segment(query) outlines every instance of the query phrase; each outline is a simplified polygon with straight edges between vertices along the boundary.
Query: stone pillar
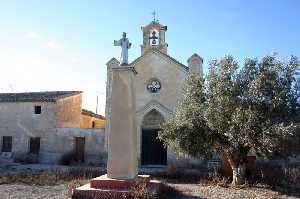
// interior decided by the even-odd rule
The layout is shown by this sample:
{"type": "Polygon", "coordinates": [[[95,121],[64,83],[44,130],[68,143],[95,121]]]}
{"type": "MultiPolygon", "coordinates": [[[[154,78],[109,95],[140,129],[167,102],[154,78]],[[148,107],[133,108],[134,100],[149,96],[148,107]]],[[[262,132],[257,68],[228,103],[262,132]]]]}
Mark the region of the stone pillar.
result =
{"type": "Polygon", "coordinates": [[[106,153],[108,150],[108,132],[110,121],[111,103],[111,92],[112,74],[112,68],[117,67],[121,64],[120,63],[117,59],[113,58],[111,60],[106,63],[107,67],[107,73],[106,90],[106,98],[105,115],[105,145],[104,149],[106,153]]]}
{"type": "Polygon", "coordinates": [[[199,55],[195,53],[196,54],[194,54],[187,60],[189,69],[190,72],[193,73],[199,74],[202,78],[203,76],[203,70],[202,63],[203,65],[203,60],[199,55]]]}
{"type": "Polygon", "coordinates": [[[117,179],[133,179],[137,177],[138,171],[137,141],[137,135],[135,111],[135,101],[134,76],[136,72],[133,67],[122,66],[112,67],[111,92],[111,99],[110,122],[108,132],[108,152],[107,173],[107,177],[117,179]]]}

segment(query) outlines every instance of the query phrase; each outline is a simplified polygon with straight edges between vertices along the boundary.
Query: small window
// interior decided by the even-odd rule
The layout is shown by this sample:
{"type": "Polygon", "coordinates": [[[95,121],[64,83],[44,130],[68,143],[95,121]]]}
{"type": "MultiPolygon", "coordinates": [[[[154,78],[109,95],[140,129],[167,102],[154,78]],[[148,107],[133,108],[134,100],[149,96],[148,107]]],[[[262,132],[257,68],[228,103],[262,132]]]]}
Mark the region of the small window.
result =
{"type": "Polygon", "coordinates": [[[95,121],[93,121],[92,124],[92,128],[95,128],[95,121]]]}
{"type": "Polygon", "coordinates": [[[40,150],[40,138],[38,137],[31,137],[30,139],[30,143],[28,144],[30,144],[29,148],[30,150],[29,152],[33,154],[38,154],[40,150]]]}
{"type": "Polygon", "coordinates": [[[41,114],[41,106],[35,106],[34,109],[35,114],[41,114]]]}
{"type": "Polygon", "coordinates": [[[2,152],[12,152],[12,136],[3,136],[2,143],[2,152]]]}

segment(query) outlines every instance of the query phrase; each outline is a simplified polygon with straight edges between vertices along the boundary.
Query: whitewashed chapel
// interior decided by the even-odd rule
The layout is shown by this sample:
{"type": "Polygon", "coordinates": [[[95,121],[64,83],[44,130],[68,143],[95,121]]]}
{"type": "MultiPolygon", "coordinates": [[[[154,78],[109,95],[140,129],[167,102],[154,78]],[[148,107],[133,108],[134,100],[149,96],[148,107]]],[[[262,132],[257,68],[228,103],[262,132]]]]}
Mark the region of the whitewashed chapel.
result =
{"type": "MultiPolygon", "coordinates": [[[[177,160],[172,152],[163,146],[163,145],[157,138],[158,131],[161,123],[169,119],[174,112],[177,101],[181,97],[183,83],[188,73],[197,73],[203,76],[203,70],[202,68],[203,60],[198,54],[193,54],[187,61],[187,65],[182,64],[168,54],[167,50],[168,46],[165,35],[167,28],[154,19],[150,24],[141,28],[143,35],[143,42],[141,46],[141,55],[130,63],[127,62],[128,52],[122,50],[121,60],[119,61],[113,57],[107,64],[106,115],[106,133],[110,123],[111,97],[112,89],[111,91],[112,68],[124,65],[134,67],[137,73],[134,78],[133,85],[135,96],[135,110],[137,129],[137,149],[140,166],[154,166],[176,164],[187,161],[177,160]]],[[[123,32],[123,37],[120,41],[115,41],[115,45],[128,49],[132,46],[123,32]]]]}

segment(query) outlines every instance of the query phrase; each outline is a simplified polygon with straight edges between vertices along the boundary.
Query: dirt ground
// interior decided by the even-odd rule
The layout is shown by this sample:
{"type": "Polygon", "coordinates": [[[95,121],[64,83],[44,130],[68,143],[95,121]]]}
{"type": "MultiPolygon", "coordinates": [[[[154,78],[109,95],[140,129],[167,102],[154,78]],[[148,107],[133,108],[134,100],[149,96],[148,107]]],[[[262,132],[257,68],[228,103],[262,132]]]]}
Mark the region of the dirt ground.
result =
{"type": "MultiPolygon", "coordinates": [[[[46,165],[23,165],[13,164],[15,165],[0,166],[0,173],[4,174],[9,171],[18,174],[19,172],[34,173],[38,173],[44,171],[48,171],[48,175],[42,175],[37,179],[38,176],[30,175],[26,176],[27,180],[23,180],[24,176],[22,175],[15,179],[18,180],[9,180],[6,178],[11,178],[12,176],[0,179],[0,199],[70,199],[70,190],[69,185],[70,181],[60,181],[54,185],[49,186],[49,183],[55,175],[55,172],[50,172],[57,170],[67,171],[74,168],[70,167],[60,166],[55,167],[46,165]],[[32,185],[40,180],[44,181],[43,186],[32,185]],[[44,178],[48,178],[48,181],[44,178]]],[[[287,193],[275,191],[272,190],[263,185],[254,187],[243,187],[237,188],[229,187],[225,187],[209,184],[200,184],[195,181],[185,181],[167,180],[164,178],[158,178],[173,189],[172,197],[166,199],[242,199],[300,199],[300,193],[287,193]]],[[[89,170],[85,174],[100,175],[100,173],[105,171],[105,168],[100,168],[94,167],[92,168],[85,168],[89,170]],[[97,170],[96,174],[93,170],[97,170]]],[[[80,170],[72,174],[79,174],[83,172],[82,168],[76,168],[80,170]]],[[[186,174],[182,177],[190,179],[191,175],[187,178],[186,174]]],[[[275,190],[280,190],[280,186],[279,188],[275,190]]],[[[150,172],[146,170],[145,172],[150,172]]]]}
{"type": "Polygon", "coordinates": [[[175,189],[181,193],[179,198],[182,199],[225,199],[223,198],[230,199],[285,199],[293,199],[300,198],[300,197],[283,195],[278,192],[270,190],[271,189],[261,188],[257,188],[253,187],[249,188],[234,188],[209,185],[189,184],[175,184],[169,183],[170,186],[175,187],[175,189]]]}
{"type": "MultiPolygon", "coordinates": [[[[196,184],[174,184],[170,183],[169,185],[175,188],[180,193],[170,199],[245,199],[295,199],[300,197],[293,196],[281,195],[277,192],[268,189],[262,188],[226,188],[218,186],[207,186],[196,184]]],[[[2,184],[0,187],[0,198],[3,199],[67,199],[71,197],[67,193],[66,185],[44,186],[33,186],[21,184],[2,184]]]]}

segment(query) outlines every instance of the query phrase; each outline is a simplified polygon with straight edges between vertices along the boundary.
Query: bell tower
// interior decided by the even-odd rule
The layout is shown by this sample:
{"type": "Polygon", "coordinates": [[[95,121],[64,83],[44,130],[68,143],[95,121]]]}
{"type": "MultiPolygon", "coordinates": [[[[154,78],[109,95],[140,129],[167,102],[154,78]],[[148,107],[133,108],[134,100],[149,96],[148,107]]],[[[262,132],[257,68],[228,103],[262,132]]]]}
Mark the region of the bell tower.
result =
{"type": "Polygon", "coordinates": [[[167,30],[167,26],[165,26],[161,25],[155,17],[155,12],[153,12],[153,21],[149,24],[146,26],[141,27],[141,29],[143,33],[143,43],[141,46],[141,52],[142,56],[148,49],[156,49],[166,54],[167,54],[167,49],[168,45],[169,44],[165,43],[165,33],[167,30]]]}

